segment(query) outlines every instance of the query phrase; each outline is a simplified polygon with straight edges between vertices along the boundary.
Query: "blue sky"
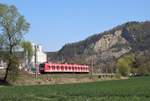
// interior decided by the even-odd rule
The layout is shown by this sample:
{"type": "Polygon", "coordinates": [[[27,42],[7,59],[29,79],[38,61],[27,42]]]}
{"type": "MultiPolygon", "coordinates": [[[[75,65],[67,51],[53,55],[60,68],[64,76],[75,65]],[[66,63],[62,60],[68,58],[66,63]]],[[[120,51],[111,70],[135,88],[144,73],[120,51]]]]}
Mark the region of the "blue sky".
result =
{"type": "Polygon", "coordinates": [[[45,51],[56,51],[60,49],[63,45],[67,43],[74,42],[87,38],[87,37],[96,33],[105,31],[125,22],[130,21],[141,21],[150,20],[150,0],[0,0],[0,3],[4,3],[10,5],[15,5],[18,9],[21,14],[25,16],[25,18],[31,25],[29,32],[25,35],[25,38],[37,44],[41,44],[44,48],[45,51]]]}

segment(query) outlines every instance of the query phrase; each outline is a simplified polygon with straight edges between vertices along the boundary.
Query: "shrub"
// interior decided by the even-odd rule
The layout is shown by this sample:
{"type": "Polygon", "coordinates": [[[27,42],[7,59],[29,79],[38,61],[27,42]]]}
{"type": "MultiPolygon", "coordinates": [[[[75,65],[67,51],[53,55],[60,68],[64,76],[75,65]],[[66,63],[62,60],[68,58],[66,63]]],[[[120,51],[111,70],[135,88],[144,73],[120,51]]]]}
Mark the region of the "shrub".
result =
{"type": "Polygon", "coordinates": [[[128,54],[130,55],[126,55],[118,59],[117,64],[116,65],[119,73],[123,76],[128,76],[131,70],[132,62],[133,64],[134,59],[132,54],[128,54]]]}

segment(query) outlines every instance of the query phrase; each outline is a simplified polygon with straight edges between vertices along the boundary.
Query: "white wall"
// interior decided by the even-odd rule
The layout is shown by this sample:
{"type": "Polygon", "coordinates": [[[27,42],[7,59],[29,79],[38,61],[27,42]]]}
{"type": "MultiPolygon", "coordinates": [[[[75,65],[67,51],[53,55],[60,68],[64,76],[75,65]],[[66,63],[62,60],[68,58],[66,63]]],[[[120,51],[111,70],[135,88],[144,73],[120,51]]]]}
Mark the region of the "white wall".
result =
{"type": "Polygon", "coordinates": [[[0,69],[2,69],[6,68],[6,64],[1,58],[0,60],[0,69]]]}
{"type": "MultiPolygon", "coordinates": [[[[47,61],[47,54],[43,52],[42,47],[41,45],[36,45],[37,47],[36,55],[37,57],[36,56],[37,66],[39,64],[47,61]]],[[[35,53],[34,54],[31,61],[35,66],[35,53]]],[[[34,52],[35,52],[35,46],[34,48],[35,44],[33,44],[33,48],[34,52]]]]}

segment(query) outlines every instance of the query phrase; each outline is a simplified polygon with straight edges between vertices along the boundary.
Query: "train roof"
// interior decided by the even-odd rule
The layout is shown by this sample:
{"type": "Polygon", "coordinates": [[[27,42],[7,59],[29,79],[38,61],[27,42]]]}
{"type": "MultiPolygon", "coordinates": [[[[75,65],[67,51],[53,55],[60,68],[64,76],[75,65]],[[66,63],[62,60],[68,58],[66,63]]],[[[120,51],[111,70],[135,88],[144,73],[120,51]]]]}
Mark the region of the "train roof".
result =
{"type": "Polygon", "coordinates": [[[88,67],[88,65],[82,64],[72,64],[64,63],[66,64],[58,63],[45,63],[51,66],[63,66],[67,67],[68,65],[68,67],[72,66],[77,67],[84,67],[82,66],[87,67],[88,67]]]}

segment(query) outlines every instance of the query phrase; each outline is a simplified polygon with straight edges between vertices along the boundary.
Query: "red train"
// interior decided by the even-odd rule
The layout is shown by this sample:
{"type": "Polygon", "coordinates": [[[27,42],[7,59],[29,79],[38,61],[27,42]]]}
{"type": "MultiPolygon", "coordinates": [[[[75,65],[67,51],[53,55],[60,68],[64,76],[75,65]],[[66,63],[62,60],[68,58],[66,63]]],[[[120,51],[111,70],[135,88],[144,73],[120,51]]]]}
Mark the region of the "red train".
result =
{"type": "Polygon", "coordinates": [[[39,69],[40,73],[54,73],[58,72],[63,73],[70,73],[68,72],[72,73],[74,72],[75,73],[89,73],[89,66],[85,65],[73,64],[63,64],[49,63],[43,63],[39,65],[39,69]]]}

